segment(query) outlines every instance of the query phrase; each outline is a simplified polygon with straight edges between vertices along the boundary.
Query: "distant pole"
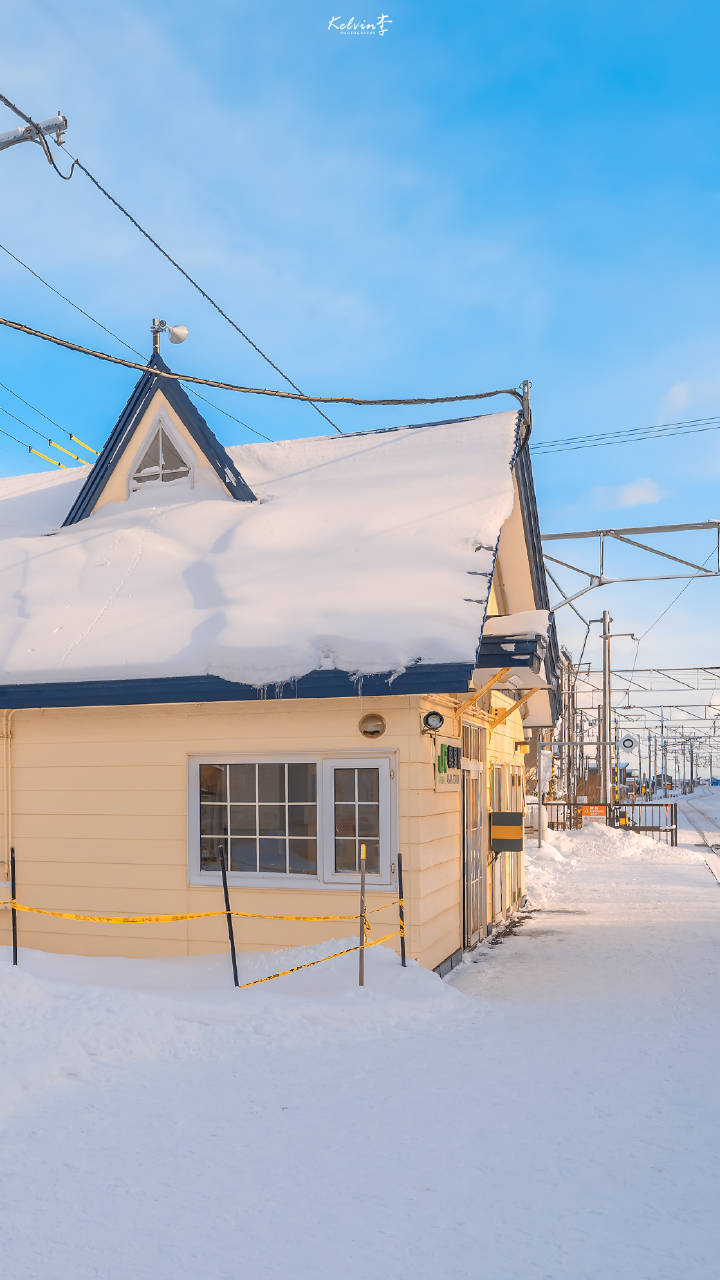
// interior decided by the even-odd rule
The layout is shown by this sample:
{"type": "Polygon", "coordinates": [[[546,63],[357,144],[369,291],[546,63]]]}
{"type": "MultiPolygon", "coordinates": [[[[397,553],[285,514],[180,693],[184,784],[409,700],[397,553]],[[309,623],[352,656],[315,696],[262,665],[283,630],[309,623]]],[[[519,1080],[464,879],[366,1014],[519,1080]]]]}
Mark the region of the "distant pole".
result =
{"type": "Polygon", "coordinates": [[[602,800],[605,805],[611,803],[611,774],[612,770],[611,757],[612,712],[611,699],[611,679],[610,626],[612,619],[608,611],[604,610],[602,616],[603,672],[602,738],[602,771],[601,775],[602,793],[602,800]]]}
{"type": "Polygon", "coordinates": [[[614,757],[615,761],[614,780],[614,802],[617,806],[619,802],[619,747],[618,726],[617,715],[615,715],[614,734],[614,757]]]}
{"type": "MultiPolygon", "coordinates": [[[[11,909],[12,949],[12,964],[17,967],[17,913],[14,905],[11,909]]],[[[14,846],[10,851],[11,877],[11,900],[14,902],[16,898],[16,876],[15,853],[14,846]]]]}
{"type": "Polygon", "coordinates": [[[405,919],[404,906],[403,875],[402,854],[398,852],[398,883],[399,905],[400,939],[401,959],[402,967],[406,967],[405,919]]]}
{"type": "Polygon", "coordinates": [[[359,963],[358,974],[359,986],[364,987],[365,967],[365,944],[366,922],[366,886],[365,882],[366,872],[366,847],[364,843],[360,845],[360,915],[359,938],[359,963]]]}
{"type": "Polygon", "coordinates": [[[229,894],[226,863],[224,846],[221,845],[219,850],[220,856],[225,908],[227,923],[227,927],[231,956],[234,986],[239,988],[239,983],[236,954],[231,908],[229,894]]]}

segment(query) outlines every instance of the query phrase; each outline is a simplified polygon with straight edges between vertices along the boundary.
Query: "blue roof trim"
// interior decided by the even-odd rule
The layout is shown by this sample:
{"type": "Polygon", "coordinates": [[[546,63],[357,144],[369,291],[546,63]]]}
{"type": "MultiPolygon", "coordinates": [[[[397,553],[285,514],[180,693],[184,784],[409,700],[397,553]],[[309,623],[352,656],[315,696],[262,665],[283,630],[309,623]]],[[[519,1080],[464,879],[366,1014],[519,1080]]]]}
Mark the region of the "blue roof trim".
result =
{"type": "MultiPolygon", "coordinates": [[[[549,611],[550,605],[542,548],[536,498],[529,450],[526,438],[518,451],[515,463],[515,469],[528,554],[536,608],[549,611]]],[[[545,674],[548,685],[551,712],[554,724],[561,714],[562,704],[560,685],[560,653],[554,616],[551,612],[545,661],[545,674]]]]}
{"type": "Polygon", "coordinates": [[[60,682],[0,686],[0,708],[9,709],[209,702],[242,701],[262,701],[288,699],[388,696],[403,694],[452,693],[467,692],[474,664],[439,664],[418,664],[397,675],[390,673],[359,676],[336,670],[320,670],[311,672],[295,681],[261,687],[228,681],[212,675],[139,679],[60,682]]]}
{"type": "MultiPolygon", "coordinates": [[[[83,681],[49,682],[0,686],[0,709],[49,708],[177,703],[297,700],[304,699],[378,697],[403,694],[464,693],[469,689],[475,663],[453,663],[430,664],[419,663],[396,675],[390,672],[360,676],[340,670],[316,670],[294,681],[260,687],[226,680],[212,675],[83,681]]],[[[540,669],[542,637],[532,639],[495,636],[483,640],[478,655],[478,667],[496,669],[503,666],[540,669]]]]}
{"type": "Polygon", "coordinates": [[[545,637],[539,635],[534,637],[506,637],[500,636],[484,637],[478,650],[476,664],[478,670],[495,670],[505,667],[517,667],[532,670],[535,674],[539,673],[546,649],[545,637]]]}
{"type": "Polygon", "coordinates": [[[136,384],[118,420],[63,523],[65,527],[86,518],[94,508],[131,436],[157,389],[161,390],[231,496],[239,501],[255,501],[255,495],[242,477],[235,464],[212,432],[178,380],[158,377],[155,371],[170,372],[159,354],[153,353],[147,368],[136,384]]]}

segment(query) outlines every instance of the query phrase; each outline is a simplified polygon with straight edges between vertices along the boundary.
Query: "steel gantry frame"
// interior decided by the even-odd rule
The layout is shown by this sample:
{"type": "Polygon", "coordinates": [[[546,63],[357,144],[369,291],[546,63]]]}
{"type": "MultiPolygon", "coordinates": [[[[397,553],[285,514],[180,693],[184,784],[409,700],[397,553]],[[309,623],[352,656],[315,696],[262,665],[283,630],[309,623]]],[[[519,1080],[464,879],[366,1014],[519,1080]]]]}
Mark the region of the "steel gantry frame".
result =
{"type": "Polygon", "coordinates": [[[551,607],[553,613],[595,589],[606,585],[650,581],[661,581],[705,577],[714,578],[720,577],[720,520],[709,520],[702,522],[633,527],[617,529],[600,529],[541,534],[542,542],[597,539],[598,545],[598,571],[594,572],[544,552],[545,561],[576,573],[588,579],[587,585],[568,595],[548,569],[548,575],[561,594],[561,598],[551,607]],[[685,567],[685,572],[634,576],[609,576],[605,571],[605,544],[608,539],[627,545],[685,567]],[[663,549],[637,540],[637,535],[650,535],[687,532],[714,531],[715,545],[712,552],[715,556],[715,568],[682,558],[663,549]]]}

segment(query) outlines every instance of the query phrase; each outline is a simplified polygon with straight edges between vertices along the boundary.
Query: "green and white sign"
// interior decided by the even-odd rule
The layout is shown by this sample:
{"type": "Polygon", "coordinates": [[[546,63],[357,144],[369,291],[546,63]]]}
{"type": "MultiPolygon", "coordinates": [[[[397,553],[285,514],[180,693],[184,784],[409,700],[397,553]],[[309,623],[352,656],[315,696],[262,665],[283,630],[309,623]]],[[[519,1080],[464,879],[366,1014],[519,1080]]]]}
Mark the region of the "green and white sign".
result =
{"type": "Polygon", "coordinates": [[[435,791],[459,790],[462,776],[461,749],[461,739],[439,737],[435,739],[435,791]]]}

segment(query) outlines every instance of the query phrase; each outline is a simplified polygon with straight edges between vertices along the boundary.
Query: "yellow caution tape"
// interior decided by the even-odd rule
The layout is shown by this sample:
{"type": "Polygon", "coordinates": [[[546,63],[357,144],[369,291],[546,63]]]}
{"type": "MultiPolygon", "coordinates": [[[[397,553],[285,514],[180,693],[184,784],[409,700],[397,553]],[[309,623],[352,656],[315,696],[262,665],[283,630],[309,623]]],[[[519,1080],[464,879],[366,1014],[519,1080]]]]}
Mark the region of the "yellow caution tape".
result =
{"type": "MultiPolygon", "coordinates": [[[[239,989],[244,989],[270,981],[293,973],[360,950],[360,943],[332,954],[313,961],[304,963],[273,974],[244,983],[239,984],[239,989]]],[[[405,931],[399,930],[394,933],[387,935],[372,942],[364,944],[365,949],[378,945],[400,935],[405,931]]]]}
{"type": "Polygon", "coordinates": [[[106,923],[163,923],[195,919],[200,919],[225,916],[225,911],[202,912],[185,914],[136,916],[115,916],[89,915],[51,910],[33,907],[10,900],[0,904],[18,911],[83,922],[106,923]]]}
{"type": "MultiPolygon", "coordinates": [[[[229,914],[224,910],[178,914],[126,916],[115,916],[93,915],[59,911],[34,907],[11,900],[0,903],[0,907],[10,908],[18,911],[83,922],[114,924],[154,924],[225,917],[229,914]]],[[[353,915],[276,915],[237,911],[230,911],[231,916],[238,918],[294,921],[307,922],[332,922],[355,921],[360,919],[359,914],[353,915]]],[[[372,910],[381,910],[398,903],[390,903],[372,910]]]]}
{"type": "MultiPolygon", "coordinates": [[[[361,919],[359,914],[353,915],[277,915],[237,911],[233,910],[230,914],[234,917],[242,918],[295,921],[353,921],[361,919]]],[[[226,911],[219,914],[227,915],[226,911]]]]}

